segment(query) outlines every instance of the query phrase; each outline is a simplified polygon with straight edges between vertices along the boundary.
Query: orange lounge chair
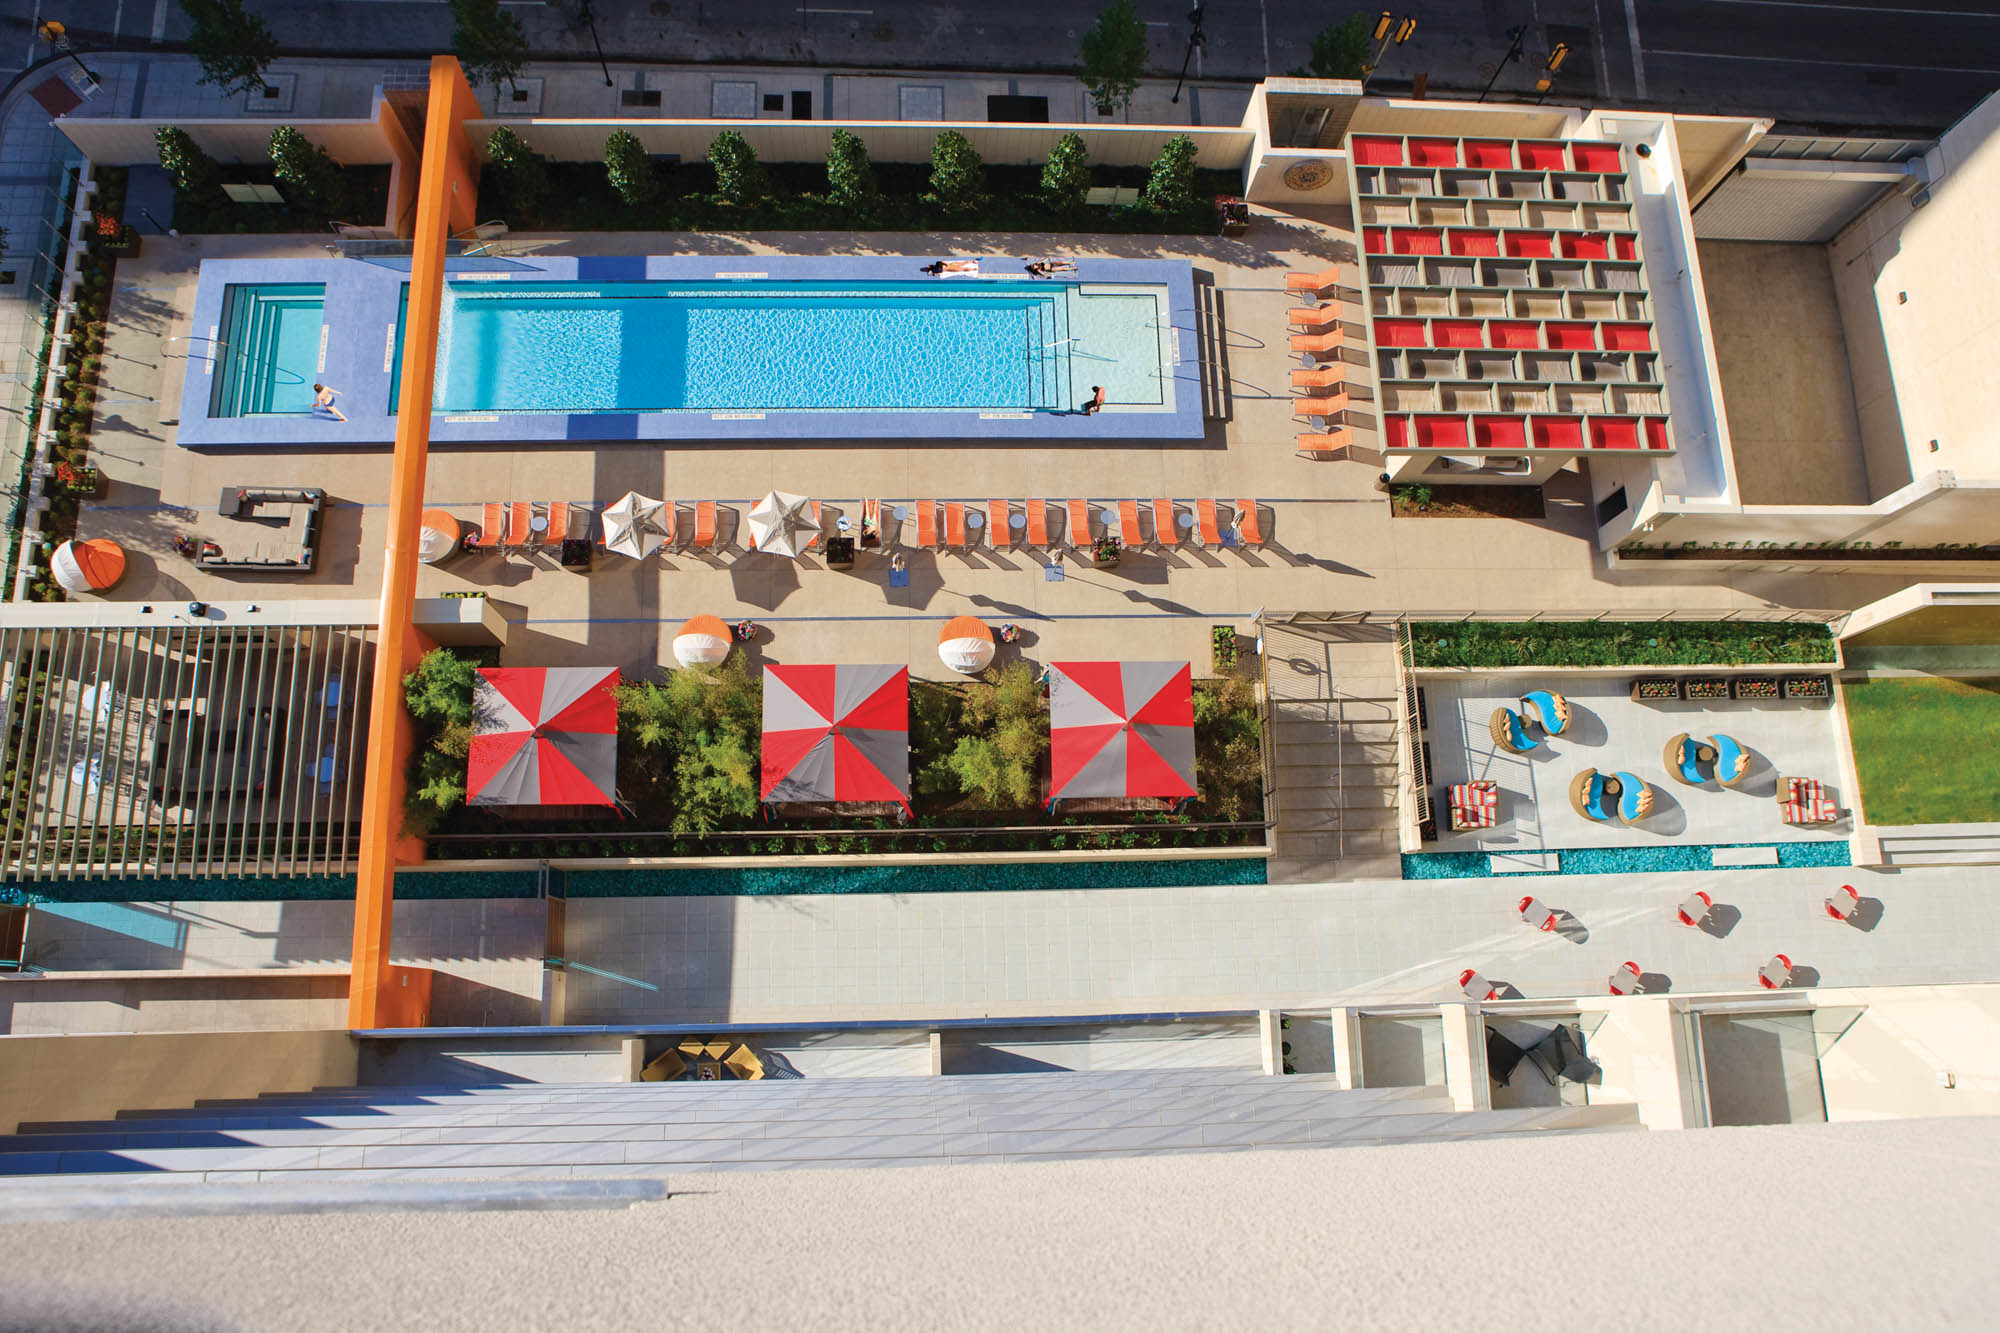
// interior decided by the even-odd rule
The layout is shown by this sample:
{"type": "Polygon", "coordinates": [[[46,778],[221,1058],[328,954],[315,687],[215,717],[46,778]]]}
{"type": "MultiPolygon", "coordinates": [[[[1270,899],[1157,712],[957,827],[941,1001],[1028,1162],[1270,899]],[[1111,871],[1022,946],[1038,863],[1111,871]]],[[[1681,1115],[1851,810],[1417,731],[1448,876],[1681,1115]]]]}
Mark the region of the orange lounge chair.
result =
{"type": "Polygon", "coordinates": [[[1034,547],[1047,547],[1048,543],[1045,503],[1042,499],[1029,499],[1024,501],[1025,537],[1028,545],[1034,547]]]}
{"type": "Polygon", "coordinates": [[[558,545],[567,539],[570,523],[571,506],[568,501],[552,501],[548,504],[546,539],[558,545]]]}
{"type": "Polygon", "coordinates": [[[483,506],[482,529],[475,543],[480,549],[495,549],[501,544],[505,507],[501,502],[486,502],[483,506]]]}
{"type": "Polygon", "coordinates": [[[997,549],[1009,546],[1013,543],[1013,530],[1011,522],[1011,506],[1008,500],[990,500],[988,504],[988,540],[990,546],[997,549]]]}
{"type": "Polygon", "coordinates": [[[881,538],[881,503],[879,499],[864,499],[861,504],[861,536],[864,546],[871,537],[878,543],[881,538]]]}
{"type": "Polygon", "coordinates": [[[809,502],[814,531],[801,550],[810,551],[817,546],[823,534],[822,507],[820,500],[814,499],[809,502]]]}
{"type": "Polygon", "coordinates": [[[1195,502],[1197,522],[1197,531],[1201,544],[1206,547],[1219,547],[1222,543],[1215,499],[1200,499],[1195,502]]]}
{"type": "Polygon", "coordinates": [[[965,505],[961,502],[945,502],[945,545],[950,548],[964,548],[967,544],[967,528],[965,516],[965,505]]]}
{"type": "Polygon", "coordinates": [[[1078,549],[1089,549],[1092,545],[1089,501],[1081,499],[1071,499],[1066,502],[1068,530],[1065,537],[1070,545],[1078,549]]]}
{"type": "Polygon", "coordinates": [[[1328,291],[1337,287],[1339,280],[1339,270],[1336,265],[1318,273],[1293,272],[1286,275],[1286,287],[1289,292],[1307,293],[1314,297],[1323,297],[1328,291]]]}
{"type": "Polygon", "coordinates": [[[1238,499],[1235,506],[1234,528],[1242,545],[1261,546],[1265,540],[1261,530],[1257,501],[1253,499],[1238,499]]]}
{"type": "Polygon", "coordinates": [[[1332,304],[1323,304],[1315,306],[1294,308],[1288,312],[1288,323],[1294,327],[1320,332],[1339,327],[1341,316],[1340,306],[1332,304]]]}
{"type": "MultiPolygon", "coordinates": [[[[670,551],[679,549],[678,538],[677,507],[672,499],[663,499],[659,524],[664,535],[662,545],[670,551]]],[[[588,531],[588,511],[586,511],[586,531],[588,531]]]]}
{"type": "Polygon", "coordinates": [[[1303,334],[1295,334],[1290,337],[1290,345],[1293,352],[1321,357],[1338,356],[1344,345],[1344,331],[1336,327],[1323,332],[1303,334]]]}
{"type": "Polygon", "coordinates": [[[1341,393],[1332,395],[1298,398],[1293,399],[1295,417],[1304,417],[1328,419],[1345,411],[1349,403],[1348,395],[1341,393]]]}
{"type": "Polygon", "coordinates": [[[1129,548],[1135,548],[1144,544],[1139,521],[1138,504],[1136,500],[1119,500],[1118,508],[1121,545],[1129,548]]]}
{"type": "Polygon", "coordinates": [[[1309,369],[1295,369],[1291,371],[1291,383],[1294,390],[1314,390],[1344,392],[1346,380],[1344,363],[1309,369]]]}
{"type": "Polygon", "coordinates": [[[502,545],[511,549],[525,549],[533,540],[532,527],[532,502],[516,502],[509,503],[506,531],[502,545]]]}
{"type": "Polygon", "coordinates": [[[918,500],[914,506],[916,515],[917,529],[916,546],[920,548],[935,548],[938,544],[936,502],[929,500],[918,500]]]}
{"type": "Polygon", "coordinates": [[[717,530],[717,503],[713,501],[701,501],[696,503],[694,529],[689,545],[694,549],[712,549],[716,546],[717,530]]]}
{"type": "Polygon", "coordinates": [[[1302,433],[1295,437],[1299,453],[1316,457],[1322,457],[1342,453],[1351,445],[1351,429],[1341,428],[1327,433],[1302,433]]]}
{"type": "Polygon", "coordinates": [[[1154,498],[1151,503],[1154,523],[1155,543],[1161,546],[1173,546],[1179,542],[1175,503],[1170,499],[1154,498]]]}

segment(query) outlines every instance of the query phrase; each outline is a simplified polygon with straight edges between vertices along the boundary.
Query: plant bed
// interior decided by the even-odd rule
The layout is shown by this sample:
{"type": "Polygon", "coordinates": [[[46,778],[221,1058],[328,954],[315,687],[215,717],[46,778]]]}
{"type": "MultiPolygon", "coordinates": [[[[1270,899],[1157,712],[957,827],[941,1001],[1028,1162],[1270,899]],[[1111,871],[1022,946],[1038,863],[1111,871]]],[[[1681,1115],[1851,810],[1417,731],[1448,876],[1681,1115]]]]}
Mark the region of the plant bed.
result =
{"type": "Polygon", "coordinates": [[[1426,483],[1408,483],[1391,486],[1392,515],[1398,517],[1455,518],[1503,518],[1539,521],[1547,516],[1542,488],[1533,486],[1478,485],[1447,485],[1434,487],[1426,483]]]}
{"type": "Polygon", "coordinates": [[[1681,697],[1681,684],[1677,678],[1642,678],[1633,682],[1630,693],[1631,699],[1636,702],[1661,702],[1678,701],[1681,697]]]}
{"type": "MultiPolygon", "coordinates": [[[[389,166],[354,165],[341,167],[341,177],[347,196],[344,207],[336,215],[296,205],[237,204],[216,187],[200,194],[176,192],[173,227],[184,234],[269,234],[295,232],[327,233],[332,223],[345,222],[374,227],[384,226],[388,205],[389,166]]],[[[268,162],[257,164],[231,164],[223,171],[230,183],[278,185],[274,167],[268,162]]]]}
{"type": "Polygon", "coordinates": [[[1766,663],[1829,663],[1835,660],[1832,636],[1825,625],[1815,622],[1736,621],[1630,622],[1603,620],[1511,622],[1475,621],[1414,622],[1409,626],[1416,668],[1553,666],[1558,667],[1637,666],[1730,666],[1766,663]]]}
{"type": "Polygon", "coordinates": [[[1786,676],[1782,680],[1784,697],[1789,700],[1813,701],[1831,699],[1831,678],[1823,675],[1808,676],[1786,676]]]}
{"type": "Polygon", "coordinates": [[[1683,696],[1687,701],[1700,702],[1727,701],[1731,696],[1731,683],[1727,677],[1701,677],[1685,680],[1682,685],[1683,696]]]}
{"type": "Polygon", "coordinates": [[[1096,566],[1105,568],[1116,567],[1122,559],[1122,543],[1117,537],[1105,536],[1097,539],[1093,547],[1093,561],[1096,566]]]}
{"type": "Polygon", "coordinates": [[[1215,676],[1231,675],[1236,669],[1239,661],[1238,646],[1239,635],[1233,626],[1213,626],[1211,633],[1212,657],[1212,669],[1215,676]]]}
{"type": "Polygon", "coordinates": [[[1737,677],[1731,683],[1733,698],[1743,701],[1777,701],[1782,697],[1778,679],[1770,677],[1737,677]]]}

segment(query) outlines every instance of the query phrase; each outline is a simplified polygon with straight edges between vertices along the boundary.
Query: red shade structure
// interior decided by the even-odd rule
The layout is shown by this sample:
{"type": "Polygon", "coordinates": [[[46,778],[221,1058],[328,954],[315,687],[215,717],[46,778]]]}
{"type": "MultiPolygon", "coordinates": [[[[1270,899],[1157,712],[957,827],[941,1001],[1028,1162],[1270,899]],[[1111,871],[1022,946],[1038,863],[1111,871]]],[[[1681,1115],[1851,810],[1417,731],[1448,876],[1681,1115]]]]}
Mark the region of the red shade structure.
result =
{"type": "Polygon", "coordinates": [[[764,674],[762,740],[762,798],[766,803],[888,800],[907,806],[909,793],[909,668],[889,665],[766,665],[764,674]]]}
{"type": "Polygon", "coordinates": [[[1051,800],[1081,797],[1190,797],[1196,794],[1191,670],[1189,662],[1090,662],[1056,662],[1050,666],[1051,764],[1051,800]]]}
{"type": "Polygon", "coordinates": [[[467,802],[471,805],[612,805],[616,778],[617,668],[481,668],[474,695],[475,719],[468,764],[467,802]]]}

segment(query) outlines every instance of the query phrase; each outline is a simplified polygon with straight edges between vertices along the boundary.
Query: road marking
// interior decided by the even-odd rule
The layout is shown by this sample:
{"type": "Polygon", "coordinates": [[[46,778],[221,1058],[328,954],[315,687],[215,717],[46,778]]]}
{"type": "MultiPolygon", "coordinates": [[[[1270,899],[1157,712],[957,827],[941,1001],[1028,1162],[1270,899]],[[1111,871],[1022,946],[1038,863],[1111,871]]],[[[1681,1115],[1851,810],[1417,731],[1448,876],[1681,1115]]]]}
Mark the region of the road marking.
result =
{"type": "Polygon", "coordinates": [[[1990,20],[2000,19],[2000,13],[1984,13],[1968,11],[1904,8],[1887,6],[1818,3],[1818,0],[1700,0],[1701,3],[1763,7],[1779,7],[1872,13],[1879,14],[1990,20]]]}
{"type": "Polygon", "coordinates": [[[1785,63],[1848,68],[1912,71],[1919,72],[1959,74],[2000,74],[2000,68],[1951,67],[1928,65],[1894,64],[1848,60],[1766,56],[1678,50],[1656,49],[1652,52],[1656,56],[1689,58],[1707,60],[1728,60],[1750,62],[1785,63]]]}
{"type": "Polygon", "coordinates": [[[1642,51],[1634,0],[1624,0],[1624,6],[1633,67],[1636,96],[1642,99],[1646,98],[1647,90],[1642,51]]]}
{"type": "Polygon", "coordinates": [[[1263,57],[1266,77],[1270,71],[1268,10],[1266,0],[1259,0],[1262,35],[1263,57]]]}
{"type": "Polygon", "coordinates": [[[802,14],[865,16],[871,16],[876,12],[872,9],[819,8],[800,6],[797,11],[802,14]]]}
{"type": "Polygon", "coordinates": [[[170,4],[170,0],[156,0],[156,6],[150,34],[151,40],[155,43],[163,42],[166,28],[170,4]]]}

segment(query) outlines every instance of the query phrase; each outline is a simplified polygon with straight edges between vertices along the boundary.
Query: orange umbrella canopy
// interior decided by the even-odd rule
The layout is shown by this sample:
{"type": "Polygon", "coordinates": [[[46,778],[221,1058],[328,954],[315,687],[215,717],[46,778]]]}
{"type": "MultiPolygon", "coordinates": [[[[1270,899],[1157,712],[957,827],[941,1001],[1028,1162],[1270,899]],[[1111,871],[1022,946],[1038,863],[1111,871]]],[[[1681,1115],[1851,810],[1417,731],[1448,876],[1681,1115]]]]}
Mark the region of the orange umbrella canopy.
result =
{"type": "Polygon", "coordinates": [[[721,618],[713,615],[697,615],[687,620],[676,635],[673,646],[675,656],[682,666],[720,663],[727,657],[732,641],[732,630],[721,618]]]}
{"type": "Polygon", "coordinates": [[[68,591],[81,593],[106,590],[116,584],[125,572],[126,556],[119,545],[107,539],[94,539],[86,541],[67,541],[57,548],[51,560],[51,570],[59,584],[68,591]]]}
{"type": "Polygon", "coordinates": [[[975,674],[990,664],[995,654],[994,636],[990,628],[977,617],[961,616],[949,620],[940,632],[939,653],[941,660],[952,670],[965,674],[975,674]]]}

